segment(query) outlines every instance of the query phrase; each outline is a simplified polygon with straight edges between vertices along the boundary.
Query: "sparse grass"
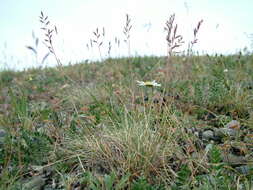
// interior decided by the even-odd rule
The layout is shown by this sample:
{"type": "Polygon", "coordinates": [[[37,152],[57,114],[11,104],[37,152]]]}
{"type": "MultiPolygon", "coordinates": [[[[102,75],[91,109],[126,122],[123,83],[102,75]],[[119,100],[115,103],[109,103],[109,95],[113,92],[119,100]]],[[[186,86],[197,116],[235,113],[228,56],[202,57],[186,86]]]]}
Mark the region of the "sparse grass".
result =
{"type": "MultiPolygon", "coordinates": [[[[177,189],[252,189],[252,169],[253,98],[253,55],[209,56],[196,56],[192,55],[186,57],[174,56],[172,51],[169,59],[170,69],[168,73],[168,63],[166,57],[131,57],[115,59],[107,59],[102,62],[82,63],[71,66],[61,66],[61,70],[55,68],[33,69],[21,72],[4,71],[0,73],[0,135],[3,129],[6,135],[0,136],[0,189],[31,189],[33,180],[38,176],[42,184],[39,188],[68,189],[130,189],[134,190],[177,189]],[[191,131],[195,129],[202,132],[206,129],[213,130],[224,127],[232,119],[241,122],[241,127],[237,136],[233,138],[225,136],[218,140],[206,141],[191,131]],[[250,161],[236,164],[227,161],[224,156],[233,152],[246,157],[250,161]],[[163,86],[149,89],[137,85],[136,80],[146,81],[155,80],[163,86]],[[248,172],[239,172],[238,166],[248,166],[248,172]],[[240,144],[236,149],[233,144],[240,144]]],[[[126,33],[131,31],[130,20],[127,16],[126,33]]],[[[168,42],[172,48],[175,44],[168,33],[168,42]]],[[[172,33],[173,16],[168,24],[172,33]]],[[[173,37],[177,39],[175,26],[173,37]]],[[[200,21],[196,30],[200,28],[200,21]]],[[[95,36],[99,34],[98,30],[95,36]]]]}
{"type": "MultiPolygon", "coordinates": [[[[252,57],[248,56],[241,65],[232,63],[236,57],[222,57],[217,64],[215,57],[194,57],[188,60],[193,64],[187,75],[180,75],[188,66],[179,57],[172,57],[172,62],[177,65],[176,76],[168,83],[162,83],[162,88],[154,89],[153,96],[149,95],[149,100],[143,100],[143,89],[137,86],[135,80],[140,79],[155,79],[162,82],[165,76],[158,72],[166,65],[166,58],[149,57],[126,59],[112,59],[105,64],[99,63],[85,64],[63,67],[66,77],[60,77],[59,70],[51,69],[45,69],[42,76],[39,69],[10,74],[11,80],[1,77],[1,111],[7,106],[6,110],[1,112],[1,125],[7,132],[4,143],[1,147],[1,188],[13,187],[25,177],[31,165],[49,166],[55,169],[54,177],[65,182],[65,189],[71,189],[74,183],[83,183],[83,187],[91,186],[98,189],[105,189],[106,180],[111,180],[114,185],[118,184],[121,178],[126,175],[130,175],[124,187],[135,189],[189,188],[202,189],[220,189],[222,184],[226,186],[222,189],[236,188],[240,185],[249,186],[250,182],[248,177],[233,172],[231,166],[227,165],[217,158],[217,162],[221,164],[219,168],[209,168],[212,163],[204,149],[198,146],[198,139],[191,134],[185,133],[185,130],[197,125],[212,125],[222,127],[224,123],[210,119],[204,120],[209,113],[214,113],[217,118],[227,116],[232,119],[236,119],[243,124],[248,134],[252,134],[252,108],[253,98],[250,83],[253,79],[248,70],[252,64],[252,57]],[[127,64],[131,64],[134,73],[132,78],[128,78],[127,64]],[[84,181],[80,182],[79,175],[89,175],[92,179],[86,177],[84,181]],[[226,176],[226,168],[230,168],[231,176],[226,176]],[[107,177],[113,171],[116,178],[107,177]],[[166,103],[161,103],[162,99],[166,99],[166,103]],[[195,158],[193,153],[200,155],[195,158]],[[223,73],[226,67],[228,72],[223,73]],[[179,98],[167,95],[168,93],[179,98]],[[232,62],[226,66],[228,61],[232,62]]],[[[215,145],[215,151],[221,151],[219,145],[215,145]]],[[[246,145],[249,150],[251,145],[246,145]]]]}

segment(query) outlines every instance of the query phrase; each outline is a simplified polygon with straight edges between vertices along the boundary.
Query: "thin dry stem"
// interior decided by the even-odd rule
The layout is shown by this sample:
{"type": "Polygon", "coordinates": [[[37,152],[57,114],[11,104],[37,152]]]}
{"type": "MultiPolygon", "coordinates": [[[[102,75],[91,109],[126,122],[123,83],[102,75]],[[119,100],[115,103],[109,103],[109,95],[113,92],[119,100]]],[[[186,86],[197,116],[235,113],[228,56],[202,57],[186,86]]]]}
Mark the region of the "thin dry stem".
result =
{"type": "Polygon", "coordinates": [[[132,28],[131,20],[128,13],[127,15],[126,13],[126,20],[125,25],[123,31],[123,32],[125,36],[124,42],[127,44],[128,48],[128,55],[130,58],[131,53],[130,42],[130,32],[132,28]]]}
{"type": "Polygon", "coordinates": [[[195,29],[194,27],[193,36],[193,40],[189,42],[191,43],[188,44],[188,56],[193,53],[192,51],[194,44],[196,44],[198,42],[197,35],[199,31],[201,24],[202,26],[203,20],[200,20],[197,25],[195,29]]]}
{"type": "Polygon", "coordinates": [[[178,35],[177,32],[178,25],[176,24],[174,24],[175,16],[175,14],[172,14],[169,19],[169,20],[166,21],[165,28],[164,28],[167,33],[166,37],[167,45],[168,48],[167,53],[168,57],[169,57],[177,53],[179,53],[179,51],[175,51],[175,50],[183,45],[184,41],[183,42],[183,37],[182,35],[178,35]]]}
{"type": "Polygon", "coordinates": [[[54,26],[50,25],[50,20],[49,22],[48,16],[44,15],[44,14],[41,10],[41,15],[39,16],[41,24],[44,25],[40,28],[46,33],[44,33],[45,37],[44,42],[45,46],[48,48],[49,52],[53,54],[55,58],[58,65],[58,66],[62,66],[62,62],[61,61],[57,55],[54,48],[53,41],[53,34],[58,34],[57,28],[54,24],[54,26]]]}
{"type": "Polygon", "coordinates": [[[93,32],[94,38],[95,39],[90,39],[90,44],[92,48],[92,43],[95,43],[97,46],[99,53],[101,61],[102,61],[102,57],[101,48],[102,47],[105,36],[105,29],[103,26],[102,30],[102,34],[101,31],[100,32],[98,28],[95,28],[97,29],[93,32]]]}

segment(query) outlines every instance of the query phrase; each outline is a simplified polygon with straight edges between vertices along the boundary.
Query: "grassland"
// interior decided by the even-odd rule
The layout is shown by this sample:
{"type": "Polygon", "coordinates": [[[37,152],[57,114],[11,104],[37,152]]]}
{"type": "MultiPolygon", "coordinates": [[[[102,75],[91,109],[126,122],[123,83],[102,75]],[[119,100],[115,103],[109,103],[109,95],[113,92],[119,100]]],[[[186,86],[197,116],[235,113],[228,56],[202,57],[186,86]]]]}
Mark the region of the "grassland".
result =
{"type": "Polygon", "coordinates": [[[21,189],[131,189],[135,190],[160,189],[252,189],[253,131],[253,55],[237,55],[227,56],[172,56],[169,61],[164,57],[138,57],[115,59],[108,59],[102,62],[90,63],[83,63],[59,68],[33,69],[21,72],[1,71],[0,76],[0,189],[6,190],[21,189]],[[136,80],[143,81],[149,81],[156,80],[162,87],[138,86],[136,80]],[[231,127],[226,124],[236,119],[237,124],[231,127]]]}

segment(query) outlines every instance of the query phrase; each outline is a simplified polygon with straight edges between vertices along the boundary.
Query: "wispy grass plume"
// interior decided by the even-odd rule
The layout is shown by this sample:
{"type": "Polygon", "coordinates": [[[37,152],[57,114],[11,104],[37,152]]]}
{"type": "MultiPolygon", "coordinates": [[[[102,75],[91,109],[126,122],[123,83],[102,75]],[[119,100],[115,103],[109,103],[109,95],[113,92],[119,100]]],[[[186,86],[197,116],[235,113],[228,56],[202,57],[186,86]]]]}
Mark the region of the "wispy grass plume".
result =
{"type": "Polygon", "coordinates": [[[53,40],[53,35],[58,33],[56,25],[51,25],[49,20],[48,16],[44,15],[44,14],[41,10],[41,15],[39,16],[40,20],[40,21],[42,25],[41,29],[44,31],[44,37],[45,35],[44,41],[43,41],[46,47],[47,47],[51,54],[53,54],[58,65],[58,66],[62,66],[62,62],[61,61],[57,55],[54,47],[53,40]]]}

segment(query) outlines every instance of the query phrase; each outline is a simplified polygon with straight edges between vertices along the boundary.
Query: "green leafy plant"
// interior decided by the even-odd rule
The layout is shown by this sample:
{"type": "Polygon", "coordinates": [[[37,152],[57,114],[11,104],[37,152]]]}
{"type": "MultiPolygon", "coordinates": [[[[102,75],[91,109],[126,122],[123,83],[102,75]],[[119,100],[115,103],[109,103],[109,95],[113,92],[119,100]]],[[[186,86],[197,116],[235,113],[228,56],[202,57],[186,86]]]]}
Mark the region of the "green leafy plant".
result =
{"type": "Polygon", "coordinates": [[[210,148],[208,150],[209,157],[210,163],[210,168],[208,169],[209,171],[207,174],[198,176],[196,178],[199,184],[200,184],[199,189],[207,188],[208,189],[230,189],[235,187],[234,179],[232,175],[230,174],[228,169],[226,169],[225,165],[222,161],[221,153],[219,149],[214,145],[210,144],[210,148]]]}
{"type": "Polygon", "coordinates": [[[156,186],[149,184],[145,178],[143,177],[140,178],[134,182],[131,188],[131,190],[161,190],[165,189],[163,187],[158,185],[159,186],[156,186]]]}
{"type": "Polygon", "coordinates": [[[181,167],[181,168],[177,173],[177,177],[175,181],[175,185],[172,186],[172,189],[176,190],[177,189],[188,189],[190,185],[191,179],[190,181],[191,172],[186,164],[181,167]]]}
{"type": "Polygon", "coordinates": [[[113,172],[108,175],[107,174],[101,178],[96,177],[91,174],[92,173],[87,173],[85,179],[86,183],[88,183],[88,185],[89,189],[94,190],[99,190],[103,189],[108,190],[121,190],[125,189],[128,185],[129,176],[131,176],[128,174],[123,176],[119,179],[117,179],[117,176],[113,172]]]}

